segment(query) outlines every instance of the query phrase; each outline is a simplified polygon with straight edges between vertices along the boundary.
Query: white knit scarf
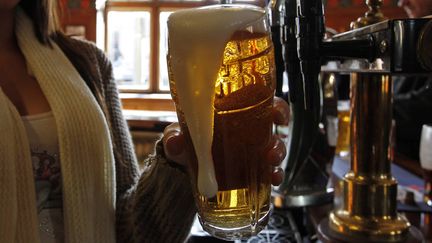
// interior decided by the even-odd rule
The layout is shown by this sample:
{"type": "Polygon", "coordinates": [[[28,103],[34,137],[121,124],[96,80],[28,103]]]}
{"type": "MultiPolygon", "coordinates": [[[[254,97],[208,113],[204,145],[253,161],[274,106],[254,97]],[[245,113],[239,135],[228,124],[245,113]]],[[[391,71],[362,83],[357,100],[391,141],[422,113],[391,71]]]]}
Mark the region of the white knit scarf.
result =
{"type": "MultiPolygon", "coordinates": [[[[95,99],[83,80],[58,46],[54,44],[52,48],[40,44],[36,38],[31,21],[23,11],[18,9],[16,16],[16,33],[20,48],[50,105],[56,121],[59,140],[61,171],[63,186],[63,205],[65,232],[65,242],[72,243],[106,243],[115,242],[115,185],[114,162],[110,137],[107,124],[102,112],[95,99]]],[[[35,187],[28,139],[20,116],[16,109],[0,89],[0,242],[5,243],[13,242],[22,243],[39,242],[39,232],[36,205],[35,187]]]]}

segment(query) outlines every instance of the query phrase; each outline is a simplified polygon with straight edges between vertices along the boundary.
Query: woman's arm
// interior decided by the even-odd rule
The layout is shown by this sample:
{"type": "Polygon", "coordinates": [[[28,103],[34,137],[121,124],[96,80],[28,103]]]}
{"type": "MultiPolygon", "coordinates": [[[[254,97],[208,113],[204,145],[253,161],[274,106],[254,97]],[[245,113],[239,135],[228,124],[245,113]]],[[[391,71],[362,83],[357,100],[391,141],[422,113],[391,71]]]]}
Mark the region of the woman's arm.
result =
{"type": "Polygon", "coordinates": [[[102,79],[104,81],[105,99],[110,119],[110,126],[112,130],[116,161],[117,197],[117,236],[118,242],[183,242],[189,233],[192,222],[196,211],[193,199],[191,184],[186,173],[170,166],[166,161],[162,145],[158,143],[156,153],[148,158],[145,162],[145,170],[137,181],[137,172],[138,168],[128,128],[122,115],[120,102],[117,89],[112,74],[111,64],[101,55],[101,61],[103,65],[101,69],[102,79]]]}
{"type": "Polygon", "coordinates": [[[157,145],[155,154],[150,156],[145,162],[145,171],[140,174],[129,131],[122,114],[121,105],[116,84],[113,77],[111,64],[102,51],[92,44],[84,42],[73,40],[74,44],[79,51],[89,57],[90,63],[95,64],[96,68],[91,67],[93,83],[96,87],[92,90],[99,99],[108,121],[112,136],[115,160],[117,191],[116,226],[117,232],[117,242],[183,242],[189,233],[195,215],[196,209],[193,199],[191,184],[188,175],[180,169],[171,166],[166,160],[161,141],[157,145]]]}

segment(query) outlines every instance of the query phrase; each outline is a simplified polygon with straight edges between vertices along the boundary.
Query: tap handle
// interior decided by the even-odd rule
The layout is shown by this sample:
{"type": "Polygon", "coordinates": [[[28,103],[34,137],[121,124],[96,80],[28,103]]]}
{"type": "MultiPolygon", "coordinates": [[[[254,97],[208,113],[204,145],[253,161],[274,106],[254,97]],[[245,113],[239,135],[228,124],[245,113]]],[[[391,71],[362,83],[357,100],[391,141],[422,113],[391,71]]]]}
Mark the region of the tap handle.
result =
{"type": "Polygon", "coordinates": [[[316,25],[302,21],[320,19],[314,16],[322,16],[322,10],[303,10],[299,12],[305,16],[299,14],[297,10],[298,2],[295,0],[285,0],[285,9],[284,22],[282,25],[283,55],[285,63],[285,68],[288,76],[289,98],[291,113],[291,119],[289,128],[287,146],[287,156],[284,162],[285,178],[278,190],[280,194],[284,195],[288,194],[295,186],[295,181],[304,163],[309,155],[318,133],[318,125],[321,112],[321,91],[318,80],[318,74],[320,70],[319,51],[310,51],[304,48],[316,42],[315,49],[317,50],[321,41],[320,37],[314,36],[315,40],[309,43],[309,39],[314,35],[303,29],[305,26],[300,27],[300,32],[296,31],[297,21],[314,26],[316,25]],[[301,60],[303,60],[303,65],[309,62],[315,61],[317,65],[314,69],[313,78],[305,78],[301,71],[306,72],[307,65],[301,69],[301,60]],[[308,97],[309,101],[307,104],[304,97],[308,97]],[[303,59],[298,59],[301,54],[303,59]],[[308,17],[313,15],[313,18],[308,17]],[[306,109],[307,105],[310,108],[306,109]],[[302,20],[297,19],[302,18],[302,20]]]}
{"type": "Polygon", "coordinates": [[[274,48],[274,53],[276,69],[276,91],[275,95],[284,99],[287,100],[287,96],[286,91],[285,93],[283,89],[284,81],[284,74],[285,68],[283,54],[283,36],[282,38],[283,33],[284,13],[285,15],[284,8],[284,4],[285,4],[284,0],[276,0],[271,2],[270,9],[271,24],[272,40],[274,48]]]}
{"type": "Polygon", "coordinates": [[[285,65],[285,69],[287,74],[289,91],[289,99],[290,103],[294,103],[298,101],[301,95],[298,91],[298,87],[301,86],[301,80],[299,60],[297,54],[296,25],[297,10],[296,12],[297,5],[296,0],[285,0],[285,5],[283,19],[282,17],[283,22],[281,25],[281,38],[283,45],[283,56],[285,65]]]}
{"type": "Polygon", "coordinates": [[[321,0],[297,0],[296,36],[297,40],[297,54],[300,61],[300,67],[302,78],[304,99],[305,109],[312,109],[317,102],[315,99],[319,98],[313,95],[316,84],[317,83],[321,65],[320,51],[320,47],[324,36],[325,30],[323,12],[323,5],[321,0]]]}

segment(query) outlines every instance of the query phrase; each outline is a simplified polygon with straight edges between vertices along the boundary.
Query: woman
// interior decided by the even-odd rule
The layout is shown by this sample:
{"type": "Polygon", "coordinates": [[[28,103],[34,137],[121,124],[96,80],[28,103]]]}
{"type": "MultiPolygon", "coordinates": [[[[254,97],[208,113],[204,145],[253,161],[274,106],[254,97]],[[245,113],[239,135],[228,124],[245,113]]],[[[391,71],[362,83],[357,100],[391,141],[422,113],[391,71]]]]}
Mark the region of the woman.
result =
{"type": "MultiPolygon", "coordinates": [[[[181,242],[187,237],[196,211],[186,166],[183,136],[175,124],[165,130],[163,140],[157,143],[155,154],[146,160],[146,168],[143,174],[139,172],[129,133],[121,112],[121,108],[115,83],[113,79],[111,65],[102,52],[90,43],[68,38],[61,33],[57,25],[54,0],[0,0],[0,135],[0,242],[64,242],[181,242]]],[[[267,161],[270,166],[277,166],[285,156],[285,146],[275,137],[268,152],[267,161]]],[[[278,123],[287,123],[288,108],[285,102],[276,100],[275,119],[278,123]]],[[[283,172],[279,168],[273,174],[273,184],[280,184],[283,172]]]]}

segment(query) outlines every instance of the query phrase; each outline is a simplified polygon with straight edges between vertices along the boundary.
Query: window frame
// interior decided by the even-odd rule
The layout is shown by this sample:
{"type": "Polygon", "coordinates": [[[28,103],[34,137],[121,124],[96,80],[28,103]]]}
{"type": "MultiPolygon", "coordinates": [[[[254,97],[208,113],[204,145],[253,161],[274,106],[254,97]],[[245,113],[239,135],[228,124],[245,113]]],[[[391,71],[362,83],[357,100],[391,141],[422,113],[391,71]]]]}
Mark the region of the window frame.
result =
{"type": "Polygon", "coordinates": [[[171,1],[152,0],[148,1],[108,1],[105,3],[104,14],[104,20],[105,24],[104,29],[104,50],[108,51],[108,11],[148,11],[150,14],[150,58],[149,87],[148,89],[134,89],[122,88],[119,93],[128,93],[151,94],[157,93],[160,94],[168,94],[169,91],[160,89],[159,86],[160,79],[159,74],[159,54],[160,24],[159,20],[161,12],[168,11],[173,11],[181,9],[203,6],[216,3],[217,1],[213,0],[195,1],[171,1]]]}
{"type": "MultiPolygon", "coordinates": [[[[137,89],[129,88],[121,88],[124,86],[128,86],[126,85],[121,85],[117,83],[121,92],[130,93],[151,93],[152,87],[153,71],[152,73],[153,68],[152,57],[152,51],[150,48],[149,53],[150,53],[149,68],[149,84],[148,88],[137,89]]],[[[140,8],[125,6],[121,6],[111,10],[111,11],[128,12],[138,12],[140,11],[145,12],[149,12],[150,16],[150,22],[152,22],[152,9],[147,7],[140,7],[140,8]]],[[[105,31],[104,38],[104,48],[105,52],[107,52],[109,43],[108,42],[108,31],[109,27],[108,22],[108,11],[106,11],[105,14],[105,24],[104,29],[105,27],[104,33],[105,31]]],[[[152,24],[150,24],[150,47],[152,44],[152,40],[153,36],[152,29],[152,24]]],[[[134,85],[132,86],[136,86],[138,85],[134,85]]]]}

